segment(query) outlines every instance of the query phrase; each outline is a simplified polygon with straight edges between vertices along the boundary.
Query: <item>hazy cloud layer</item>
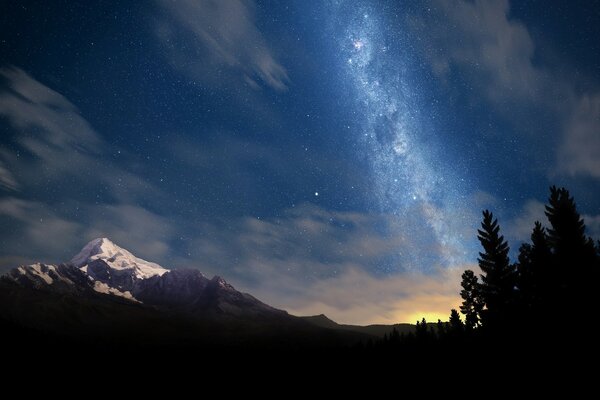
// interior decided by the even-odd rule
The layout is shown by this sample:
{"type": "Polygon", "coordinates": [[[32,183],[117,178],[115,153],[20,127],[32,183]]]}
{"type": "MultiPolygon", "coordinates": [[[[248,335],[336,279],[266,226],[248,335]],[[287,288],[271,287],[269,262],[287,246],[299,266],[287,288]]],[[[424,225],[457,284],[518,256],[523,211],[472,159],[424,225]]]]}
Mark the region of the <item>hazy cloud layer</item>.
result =
{"type": "MultiPolygon", "coordinates": [[[[409,18],[410,27],[419,33],[425,56],[429,62],[432,70],[440,79],[445,80],[453,73],[458,73],[492,104],[514,124],[518,118],[518,107],[532,107],[548,114],[560,128],[554,134],[561,138],[555,154],[556,160],[553,169],[548,171],[548,175],[585,175],[600,179],[600,93],[579,91],[570,76],[563,76],[534,62],[536,44],[525,25],[511,16],[509,0],[432,0],[427,3],[429,17],[413,16],[409,18]],[[445,23],[431,23],[440,20],[445,23]]],[[[539,135],[548,135],[548,132],[538,132],[539,135]]],[[[545,141],[551,140],[548,136],[545,141]]]]}
{"type": "MultiPolygon", "coordinates": [[[[406,222],[383,214],[331,211],[311,205],[300,205],[284,211],[280,216],[267,219],[240,217],[225,220],[189,221],[177,216],[162,217],[134,200],[162,194],[141,177],[125,171],[123,167],[105,160],[110,148],[70,101],[17,68],[1,70],[7,88],[0,93],[0,113],[15,128],[14,149],[1,148],[3,187],[11,191],[19,186],[29,189],[48,184],[54,186],[67,176],[71,185],[90,185],[116,192],[113,203],[101,203],[74,198],[65,200],[68,204],[53,204],[44,198],[21,197],[16,191],[0,200],[0,221],[12,229],[2,231],[2,254],[0,269],[32,261],[55,262],[68,261],[90,239],[105,236],[143,258],[158,262],[168,267],[196,267],[208,274],[220,274],[241,289],[250,292],[266,302],[299,314],[325,313],[339,321],[352,323],[397,322],[424,316],[445,318],[450,307],[456,304],[458,289],[455,273],[431,265],[426,273],[413,272],[402,265],[403,256],[419,245],[417,236],[404,233],[406,222]],[[187,232],[186,246],[182,246],[181,232],[187,232]],[[387,271],[375,276],[367,271],[387,271]],[[36,261],[23,255],[36,255],[36,261]]],[[[272,165],[286,163],[265,147],[255,146],[233,156],[238,162],[251,161],[259,156],[272,165]]],[[[192,157],[174,144],[181,161],[197,168],[212,164],[212,160],[192,157]]],[[[445,249],[433,246],[428,251],[438,259],[445,249]]],[[[210,149],[210,155],[219,157],[218,149],[210,149]]]]}
{"type": "Polygon", "coordinates": [[[600,178],[600,92],[593,95],[583,95],[573,106],[573,110],[570,116],[565,123],[565,135],[559,153],[559,169],[571,175],[586,174],[596,178],[600,178]]]}
{"type": "Polygon", "coordinates": [[[169,249],[168,240],[174,238],[174,225],[164,218],[141,207],[132,205],[88,205],[81,209],[81,218],[75,219],[51,210],[48,204],[9,197],[0,200],[0,216],[11,229],[2,233],[3,253],[12,255],[0,261],[0,268],[15,267],[14,260],[19,259],[46,262],[66,262],[82,248],[89,240],[99,237],[108,237],[122,246],[143,257],[162,262],[169,260],[169,249]],[[37,259],[31,260],[21,255],[35,254],[37,259]]]}
{"type": "Polygon", "coordinates": [[[93,186],[99,191],[105,191],[119,201],[129,201],[151,192],[155,196],[159,196],[160,192],[138,176],[112,164],[106,156],[110,156],[112,151],[109,146],[80,113],[76,106],[62,95],[39,82],[22,70],[14,67],[0,69],[0,77],[6,85],[6,89],[0,92],[0,116],[5,117],[18,134],[14,138],[15,151],[0,147],[0,175],[4,186],[14,189],[21,183],[29,188],[42,189],[50,187],[56,190],[66,181],[70,182],[70,189],[85,186],[93,186]]]}
{"type": "Polygon", "coordinates": [[[18,192],[0,199],[0,217],[5,225],[11,227],[1,232],[2,253],[8,256],[0,260],[3,264],[26,258],[21,255],[36,254],[37,261],[56,262],[66,261],[89,240],[101,236],[109,236],[135,251],[148,257],[160,258],[166,255],[168,248],[166,241],[173,231],[170,221],[138,205],[135,201],[142,198],[162,196],[161,191],[146,182],[142,177],[129,172],[126,168],[110,162],[112,150],[99,133],[95,131],[78,110],[67,98],[38,81],[20,69],[14,67],[0,69],[0,77],[6,86],[0,93],[0,116],[6,118],[16,132],[12,148],[0,147],[0,188],[14,192],[18,188],[28,189],[30,196],[21,198],[18,192]],[[114,201],[110,204],[102,204],[89,199],[82,200],[77,189],[84,189],[92,193],[96,191],[110,193],[114,201]],[[47,196],[53,192],[72,193],[57,204],[47,196]]]}
{"type": "Polygon", "coordinates": [[[587,230],[587,234],[591,236],[595,240],[600,240],[600,214],[598,215],[584,215],[583,218],[586,225],[587,230]]]}
{"type": "Polygon", "coordinates": [[[543,203],[533,199],[529,199],[524,205],[522,210],[517,217],[507,221],[505,228],[501,220],[500,223],[504,230],[506,236],[512,243],[526,242],[530,241],[530,237],[535,223],[537,220],[547,227],[549,225],[545,213],[545,206],[543,203]]]}
{"type": "Polygon", "coordinates": [[[413,323],[424,317],[429,321],[447,320],[451,308],[458,308],[461,302],[458,292],[460,288],[460,276],[464,269],[456,268],[438,271],[435,275],[428,275],[416,272],[396,275],[384,278],[377,278],[359,269],[349,269],[337,277],[322,280],[307,288],[306,294],[300,298],[290,297],[279,300],[289,311],[297,315],[312,315],[324,313],[339,322],[359,324],[396,323],[400,321],[413,323]]]}
{"type": "Polygon", "coordinates": [[[167,51],[170,61],[176,68],[189,74],[193,79],[202,81],[223,79],[223,76],[217,76],[223,68],[233,71],[244,81],[257,90],[263,84],[280,91],[287,89],[289,79],[286,70],[276,59],[254,21],[255,5],[252,0],[182,0],[178,1],[164,0],[157,0],[158,4],[170,14],[171,18],[160,21],[156,30],[157,35],[167,51]],[[184,40],[187,46],[179,46],[184,40]]]}
{"type": "MultiPolygon", "coordinates": [[[[253,294],[262,300],[300,315],[324,313],[335,320],[350,323],[388,323],[396,321],[411,321],[421,315],[430,319],[447,318],[450,308],[456,306],[458,299],[460,266],[450,269],[442,269],[432,266],[425,272],[402,268],[401,253],[410,251],[417,246],[416,239],[406,234],[386,215],[331,211],[313,206],[305,205],[286,211],[281,217],[268,219],[241,218],[235,223],[230,222],[226,225],[206,224],[201,227],[198,237],[190,247],[190,261],[199,260],[207,272],[224,274],[237,287],[253,294]],[[378,265],[394,264],[397,270],[377,275],[366,271],[376,271],[378,265]]],[[[438,247],[430,250],[442,252],[438,247]]]]}
{"type": "Polygon", "coordinates": [[[471,79],[475,80],[489,98],[495,101],[503,101],[509,98],[520,97],[531,98],[536,96],[542,73],[533,66],[534,43],[526,27],[522,23],[509,19],[509,0],[478,0],[473,2],[458,0],[435,0],[430,2],[430,19],[435,17],[447,20],[442,24],[432,24],[430,20],[425,20],[420,17],[412,21],[413,27],[419,30],[427,30],[425,43],[427,56],[431,64],[433,72],[441,78],[446,78],[453,68],[469,71],[471,79]]]}
{"type": "Polygon", "coordinates": [[[18,184],[10,171],[5,167],[0,160],[0,188],[6,190],[13,191],[18,190],[19,185],[18,184]]]}

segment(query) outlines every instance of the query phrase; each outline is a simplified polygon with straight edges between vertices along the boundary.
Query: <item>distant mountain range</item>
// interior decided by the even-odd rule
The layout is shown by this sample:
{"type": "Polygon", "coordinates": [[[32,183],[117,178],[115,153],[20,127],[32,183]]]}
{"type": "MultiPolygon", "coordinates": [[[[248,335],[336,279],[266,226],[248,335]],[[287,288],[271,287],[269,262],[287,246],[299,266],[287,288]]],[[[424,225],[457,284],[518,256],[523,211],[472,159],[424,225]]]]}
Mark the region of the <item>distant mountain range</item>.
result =
{"type": "MultiPolygon", "coordinates": [[[[308,317],[296,317],[266,304],[252,296],[238,291],[219,276],[209,279],[196,269],[166,269],[159,265],[139,258],[104,237],[90,241],[69,263],[54,265],[38,263],[13,269],[0,278],[0,327],[4,335],[17,342],[25,336],[51,338],[57,343],[84,342],[88,345],[138,347],[153,345],[185,347],[191,345],[198,347],[220,344],[231,346],[322,346],[350,345],[389,333],[394,326],[378,325],[365,326],[340,325],[323,315],[308,317]]],[[[401,333],[415,330],[411,324],[394,325],[401,333]]]]}

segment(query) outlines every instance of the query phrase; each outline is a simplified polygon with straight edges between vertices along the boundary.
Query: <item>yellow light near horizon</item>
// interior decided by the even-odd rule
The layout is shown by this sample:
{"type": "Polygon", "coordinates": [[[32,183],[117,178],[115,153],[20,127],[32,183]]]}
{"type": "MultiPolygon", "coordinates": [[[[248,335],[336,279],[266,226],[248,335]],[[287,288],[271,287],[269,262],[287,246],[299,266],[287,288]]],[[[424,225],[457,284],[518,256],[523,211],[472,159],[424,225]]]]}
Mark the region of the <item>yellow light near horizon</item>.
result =
{"type": "Polygon", "coordinates": [[[414,324],[418,321],[419,323],[424,317],[427,323],[438,322],[438,319],[444,322],[448,322],[450,313],[450,311],[444,314],[437,312],[416,312],[408,315],[405,322],[407,323],[414,324]]]}

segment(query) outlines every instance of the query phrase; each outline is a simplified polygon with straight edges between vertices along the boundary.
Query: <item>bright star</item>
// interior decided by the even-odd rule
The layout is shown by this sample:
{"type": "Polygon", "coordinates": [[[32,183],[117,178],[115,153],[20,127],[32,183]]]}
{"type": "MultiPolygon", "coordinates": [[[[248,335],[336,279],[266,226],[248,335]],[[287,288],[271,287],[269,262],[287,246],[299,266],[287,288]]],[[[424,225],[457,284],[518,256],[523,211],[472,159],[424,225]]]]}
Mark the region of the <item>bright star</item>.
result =
{"type": "Polygon", "coordinates": [[[317,192],[314,193],[315,196],[319,196],[319,193],[317,192]]]}

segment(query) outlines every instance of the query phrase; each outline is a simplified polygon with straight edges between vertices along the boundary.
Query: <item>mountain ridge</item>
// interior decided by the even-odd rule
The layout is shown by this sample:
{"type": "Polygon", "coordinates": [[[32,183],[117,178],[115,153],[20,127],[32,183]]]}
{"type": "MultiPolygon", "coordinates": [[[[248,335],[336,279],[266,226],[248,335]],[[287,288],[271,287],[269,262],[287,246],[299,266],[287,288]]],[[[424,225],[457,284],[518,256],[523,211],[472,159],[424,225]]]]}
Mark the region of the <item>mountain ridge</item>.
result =
{"type": "Polygon", "coordinates": [[[191,268],[169,270],[159,265],[137,257],[127,250],[120,247],[107,238],[97,238],[87,243],[80,252],[67,263],[58,265],[38,263],[27,266],[21,266],[8,272],[3,278],[20,285],[38,289],[42,287],[62,293],[76,293],[89,295],[90,291],[118,297],[152,306],[172,309],[177,307],[180,311],[211,314],[226,314],[237,317],[253,317],[284,316],[288,313],[272,307],[247,294],[238,291],[221,277],[217,275],[210,279],[203,275],[199,270],[191,268]]]}
{"type": "Polygon", "coordinates": [[[264,303],[249,294],[238,291],[224,279],[217,275],[210,279],[196,269],[167,269],[139,258],[102,237],[89,242],[69,263],[57,264],[36,263],[15,268],[0,277],[0,334],[9,336],[14,343],[31,340],[41,341],[50,336],[63,346],[84,345],[100,349],[131,348],[146,351],[151,347],[172,348],[183,351],[189,347],[196,349],[229,347],[309,348],[349,346],[373,338],[372,334],[340,328],[325,328],[303,318],[295,316],[264,303]]]}

